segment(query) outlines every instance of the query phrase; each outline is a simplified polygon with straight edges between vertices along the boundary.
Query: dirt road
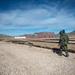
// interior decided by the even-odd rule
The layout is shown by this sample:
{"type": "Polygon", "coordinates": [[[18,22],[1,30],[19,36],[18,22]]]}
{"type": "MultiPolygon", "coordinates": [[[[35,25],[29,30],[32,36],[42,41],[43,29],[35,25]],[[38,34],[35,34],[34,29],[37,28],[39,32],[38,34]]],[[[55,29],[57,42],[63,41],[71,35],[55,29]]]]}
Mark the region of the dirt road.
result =
{"type": "Polygon", "coordinates": [[[52,50],[40,48],[27,46],[28,45],[23,45],[10,43],[0,42],[0,75],[75,75],[75,54],[71,53],[69,53],[70,56],[68,58],[64,56],[57,56],[59,55],[55,53],[54,54],[52,50]]]}

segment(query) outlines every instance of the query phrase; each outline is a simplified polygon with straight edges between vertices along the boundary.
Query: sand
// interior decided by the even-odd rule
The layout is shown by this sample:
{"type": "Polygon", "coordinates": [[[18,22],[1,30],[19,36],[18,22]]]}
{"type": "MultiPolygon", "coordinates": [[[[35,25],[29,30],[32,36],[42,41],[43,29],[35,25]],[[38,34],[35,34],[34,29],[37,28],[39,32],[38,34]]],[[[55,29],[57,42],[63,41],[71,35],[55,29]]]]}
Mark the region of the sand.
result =
{"type": "Polygon", "coordinates": [[[61,56],[60,56],[56,53],[52,52],[54,51],[50,49],[48,49],[33,47],[27,45],[23,45],[10,43],[4,42],[0,42],[0,75],[75,75],[75,54],[73,53],[69,53],[69,57],[61,56]]]}

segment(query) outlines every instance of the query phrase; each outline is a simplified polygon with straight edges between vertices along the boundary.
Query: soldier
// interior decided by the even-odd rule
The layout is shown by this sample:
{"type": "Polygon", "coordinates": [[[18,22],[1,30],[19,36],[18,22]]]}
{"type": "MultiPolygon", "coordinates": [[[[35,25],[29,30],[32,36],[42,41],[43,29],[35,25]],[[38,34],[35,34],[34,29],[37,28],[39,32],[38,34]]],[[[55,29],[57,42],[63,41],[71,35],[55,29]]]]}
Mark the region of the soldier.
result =
{"type": "Polygon", "coordinates": [[[68,51],[68,46],[67,48],[68,40],[69,40],[68,36],[65,32],[65,30],[61,30],[63,31],[60,31],[59,35],[60,34],[59,42],[60,48],[60,54],[62,57],[62,50],[64,50],[66,54],[66,58],[67,57],[69,56],[68,51]]]}

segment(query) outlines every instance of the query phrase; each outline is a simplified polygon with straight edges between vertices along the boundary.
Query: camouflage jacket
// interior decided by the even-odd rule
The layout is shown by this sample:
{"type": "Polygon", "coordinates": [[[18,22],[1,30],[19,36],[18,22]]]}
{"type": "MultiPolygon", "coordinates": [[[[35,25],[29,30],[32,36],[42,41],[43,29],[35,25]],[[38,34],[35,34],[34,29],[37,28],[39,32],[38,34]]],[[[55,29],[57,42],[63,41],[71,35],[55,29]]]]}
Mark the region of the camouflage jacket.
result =
{"type": "Polygon", "coordinates": [[[68,35],[66,33],[62,33],[61,31],[59,41],[60,46],[61,45],[67,45],[69,40],[68,35]]]}

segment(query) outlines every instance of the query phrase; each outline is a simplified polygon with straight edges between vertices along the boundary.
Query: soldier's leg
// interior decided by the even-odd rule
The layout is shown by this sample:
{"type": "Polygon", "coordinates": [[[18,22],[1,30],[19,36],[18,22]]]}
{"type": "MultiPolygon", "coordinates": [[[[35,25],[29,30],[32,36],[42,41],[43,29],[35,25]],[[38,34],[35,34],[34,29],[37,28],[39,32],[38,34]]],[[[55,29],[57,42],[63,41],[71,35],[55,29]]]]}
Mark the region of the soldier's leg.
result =
{"type": "Polygon", "coordinates": [[[64,51],[65,50],[66,57],[70,56],[69,55],[68,52],[68,48],[66,44],[64,51]]]}
{"type": "Polygon", "coordinates": [[[58,55],[62,56],[62,46],[60,46],[60,54],[58,55]]]}

